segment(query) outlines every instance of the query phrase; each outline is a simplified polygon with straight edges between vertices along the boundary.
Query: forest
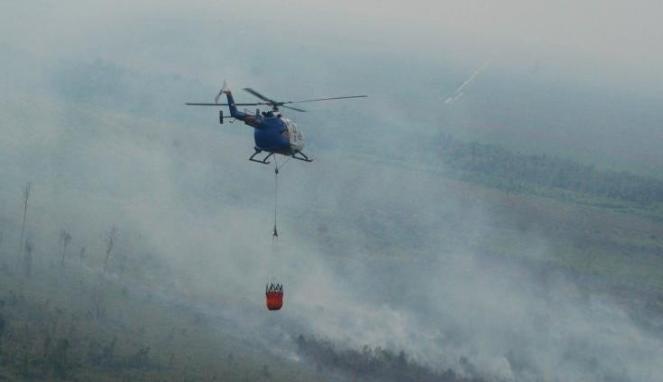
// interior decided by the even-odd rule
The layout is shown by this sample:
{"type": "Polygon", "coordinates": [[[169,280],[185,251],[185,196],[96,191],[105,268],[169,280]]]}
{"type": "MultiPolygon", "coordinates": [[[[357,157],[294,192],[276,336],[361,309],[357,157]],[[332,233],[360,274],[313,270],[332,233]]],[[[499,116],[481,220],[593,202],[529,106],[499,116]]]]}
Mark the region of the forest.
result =
{"type": "Polygon", "coordinates": [[[511,192],[540,193],[542,189],[551,189],[560,192],[570,192],[600,198],[607,198],[632,203],[639,208],[659,208],[663,203],[663,179],[638,175],[630,172],[606,170],[571,160],[543,154],[521,154],[510,151],[497,145],[462,141],[449,134],[441,134],[439,139],[438,154],[445,166],[454,171],[456,176],[511,192]]]}

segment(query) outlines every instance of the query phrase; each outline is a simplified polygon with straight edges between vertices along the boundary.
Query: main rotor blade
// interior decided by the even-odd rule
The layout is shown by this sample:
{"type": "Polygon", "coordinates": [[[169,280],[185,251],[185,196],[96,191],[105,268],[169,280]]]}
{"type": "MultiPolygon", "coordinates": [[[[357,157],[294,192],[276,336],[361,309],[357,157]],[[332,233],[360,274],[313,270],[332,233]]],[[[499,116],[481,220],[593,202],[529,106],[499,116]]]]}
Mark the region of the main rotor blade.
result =
{"type": "Polygon", "coordinates": [[[280,106],[280,107],[289,109],[294,110],[300,112],[305,112],[307,111],[299,108],[283,105],[280,106]]]}
{"type": "MultiPolygon", "coordinates": [[[[190,106],[228,106],[228,104],[226,103],[190,103],[188,102],[184,104],[190,106]]],[[[259,103],[235,103],[235,106],[253,106],[268,105],[272,105],[271,103],[261,102],[259,103]]]]}
{"type": "Polygon", "coordinates": [[[362,98],[369,97],[366,95],[354,95],[352,96],[344,96],[338,97],[322,98],[310,99],[294,101],[289,101],[283,103],[285,104],[299,103],[314,102],[332,100],[342,99],[357,98],[362,98]]]}
{"type": "Polygon", "coordinates": [[[248,92],[258,98],[264,101],[268,102],[273,105],[275,104],[279,104],[279,102],[273,100],[265,96],[250,88],[244,88],[243,90],[247,91],[248,92]]]}

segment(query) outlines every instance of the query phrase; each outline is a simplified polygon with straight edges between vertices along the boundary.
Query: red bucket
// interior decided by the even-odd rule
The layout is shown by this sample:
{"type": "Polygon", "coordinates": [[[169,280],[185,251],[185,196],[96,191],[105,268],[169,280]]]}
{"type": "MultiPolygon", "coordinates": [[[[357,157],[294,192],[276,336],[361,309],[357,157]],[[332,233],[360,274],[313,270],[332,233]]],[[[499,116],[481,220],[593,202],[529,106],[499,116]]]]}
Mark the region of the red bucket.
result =
{"type": "Polygon", "coordinates": [[[282,286],[277,284],[278,285],[271,285],[266,288],[266,305],[268,310],[272,311],[281,309],[283,305],[283,295],[284,295],[282,286]]]}

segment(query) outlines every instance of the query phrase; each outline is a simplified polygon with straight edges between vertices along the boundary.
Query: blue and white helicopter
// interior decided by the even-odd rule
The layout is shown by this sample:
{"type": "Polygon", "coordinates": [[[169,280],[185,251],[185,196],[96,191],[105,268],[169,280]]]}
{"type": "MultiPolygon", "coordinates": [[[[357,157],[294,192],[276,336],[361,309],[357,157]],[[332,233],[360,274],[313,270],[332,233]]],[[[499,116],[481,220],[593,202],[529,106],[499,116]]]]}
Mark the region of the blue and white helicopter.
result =
{"type": "Polygon", "coordinates": [[[307,155],[302,152],[304,145],[303,135],[294,122],[282,115],[279,111],[279,107],[301,112],[306,110],[287,105],[303,103],[342,99],[368,97],[364,95],[360,95],[324,98],[308,99],[296,101],[276,101],[265,96],[250,88],[243,89],[261,100],[261,102],[245,103],[236,103],[230,90],[225,81],[223,87],[215,98],[213,103],[185,103],[191,106],[229,106],[230,116],[224,116],[223,110],[219,110],[219,123],[223,124],[224,119],[231,118],[237,119],[254,128],[255,151],[248,160],[264,164],[269,164],[268,159],[275,154],[279,154],[308,162],[313,161],[307,155]],[[271,111],[261,112],[257,108],[255,114],[239,111],[237,106],[260,106],[262,105],[271,106],[271,111]],[[224,93],[227,98],[227,103],[219,103],[219,99],[224,93]],[[268,153],[261,159],[256,159],[256,156],[264,152],[268,153]]]}

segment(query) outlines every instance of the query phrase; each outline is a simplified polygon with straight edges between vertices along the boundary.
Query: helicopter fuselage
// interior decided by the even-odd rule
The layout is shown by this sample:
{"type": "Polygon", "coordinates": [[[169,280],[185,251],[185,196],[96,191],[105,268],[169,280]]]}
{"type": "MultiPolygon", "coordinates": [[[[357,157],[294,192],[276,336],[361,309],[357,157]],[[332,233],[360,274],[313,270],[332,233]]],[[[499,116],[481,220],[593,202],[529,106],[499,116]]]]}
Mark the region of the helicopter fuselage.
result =
{"type": "Polygon", "coordinates": [[[284,117],[279,113],[275,113],[271,111],[261,113],[257,111],[253,114],[239,111],[236,106],[231,93],[228,91],[227,96],[231,116],[254,128],[254,133],[255,149],[261,151],[286,155],[290,156],[300,152],[304,146],[304,139],[302,133],[297,128],[296,124],[289,119],[284,117]]]}
{"type": "Polygon", "coordinates": [[[269,113],[256,119],[257,125],[254,131],[254,138],[256,149],[271,152],[287,155],[291,155],[301,151],[304,145],[302,133],[298,130],[294,122],[281,116],[269,113]]]}

